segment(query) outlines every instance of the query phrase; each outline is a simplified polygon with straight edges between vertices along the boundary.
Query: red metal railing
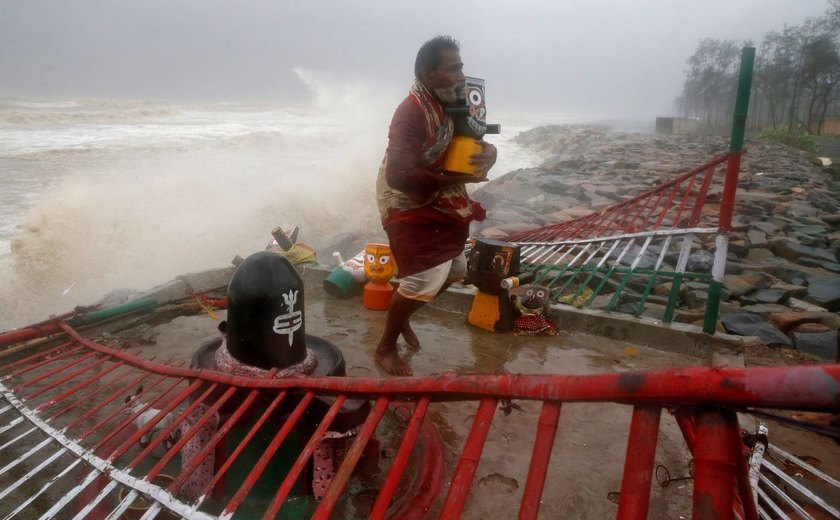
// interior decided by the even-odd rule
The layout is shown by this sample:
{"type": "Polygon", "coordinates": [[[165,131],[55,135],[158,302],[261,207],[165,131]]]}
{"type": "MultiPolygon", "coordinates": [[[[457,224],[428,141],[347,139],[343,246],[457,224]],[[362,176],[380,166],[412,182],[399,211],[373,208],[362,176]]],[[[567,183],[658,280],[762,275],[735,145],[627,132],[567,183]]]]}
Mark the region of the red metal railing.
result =
{"type": "Polygon", "coordinates": [[[0,383],[7,406],[0,406],[0,464],[5,464],[0,495],[16,498],[2,502],[28,518],[39,512],[45,517],[84,511],[93,519],[124,511],[141,495],[153,504],[151,512],[164,508],[190,518],[226,518],[243,508],[268,463],[317,396],[329,395],[336,398],[315,429],[302,444],[287,475],[276,477],[276,490],[259,512],[264,519],[283,515],[295,484],[302,479],[313,454],[346,398],[361,398],[375,401],[322,499],[310,513],[315,518],[328,518],[341,509],[351,478],[393,403],[412,401],[410,419],[398,426],[399,446],[369,509],[356,512],[375,518],[422,518],[447,480],[441,468],[440,445],[432,445],[412,467],[412,453],[423,441],[430,404],[439,401],[476,402],[475,415],[440,507],[440,518],[459,518],[467,504],[500,399],[541,401],[531,459],[519,508],[519,518],[536,518],[539,512],[563,402],[619,402],[633,406],[617,518],[647,518],[652,470],[662,407],[674,411],[694,459],[693,518],[756,517],[735,412],[774,408],[840,412],[840,365],[728,369],[686,368],[645,372],[586,375],[513,375],[475,376],[448,374],[434,376],[386,379],[350,378],[254,379],[169,365],[95,343],[62,324],[71,341],[0,365],[0,383]],[[225,488],[229,494],[214,510],[211,503],[232,466],[275,410],[292,398],[295,402],[238,488],[225,488]],[[155,486],[151,480],[179,455],[192,435],[221,408],[235,402],[235,406],[207,444],[167,485],[155,486]],[[233,428],[245,429],[239,446],[216,464],[212,477],[196,502],[178,495],[185,482],[205,458],[216,452],[233,428]],[[71,457],[61,476],[83,468],[65,489],[47,470],[63,457],[71,457]],[[197,418],[196,427],[169,447],[163,444],[188,417],[197,418]],[[142,381],[144,387],[129,403],[117,399],[142,381]],[[406,496],[401,480],[419,478],[406,496]],[[19,467],[27,469],[22,477],[10,470],[19,467]],[[47,464],[39,454],[52,452],[47,464]],[[25,494],[14,495],[27,482],[25,494]]]}
{"type": "Polygon", "coordinates": [[[727,161],[727,155],[721,155],[654,188],[629,199],[576,219],[531,230],[514,233],[506,237],[507,241],[528,243],[535,242],[556,242],[568,240],[592,238],[668,228],[673,229],[694,227],[703,224],[716,229],[719,225],[717,213],[704,214],[703,210],[708,199],[709,191],[719,166],[727,161]],[[708,217],[706,222],[701,222],[704,216],[708,217]],[[699,188],[694,187],[699,182],[699,188]]]}
{"type": "MultiPolygon", "coordinates": [[[[685,278],[711,288],[714,271],[712,267],[699,267],[703,262],[692,264],[688,261],[697,247],[718,250],[720,245],[710,239],[729,227],[722,219],[731,217],[706,204],[713,197],[732,196],[726,191],[732,182],[723,178],[720,166],[728,160],[728,155],[722,155],[643,193],[577,219],[509,235],[504,240],[521,244],[521,260],[524,270],[533,274],[532,283],[550,287],[552,301],[571,304],[578,307],[594,305],[598,308],[642,315],[654,302],[663,306],[649,311],[647,315],[666,322],[673,321],[678,310],[697,305],[694,301],[682,302],[680,288],[685,278]],[[672,284],[667,296],[658,291],[656,280],[672,284]],[[596,300],[598,296],[611,296],[606,299],[596,300]]],[[[715,254],[715,265],[725,260],[725,254],[715,254]]],[[[716,319],[717,306],[709,306],[709,311],[716,319]]]]}

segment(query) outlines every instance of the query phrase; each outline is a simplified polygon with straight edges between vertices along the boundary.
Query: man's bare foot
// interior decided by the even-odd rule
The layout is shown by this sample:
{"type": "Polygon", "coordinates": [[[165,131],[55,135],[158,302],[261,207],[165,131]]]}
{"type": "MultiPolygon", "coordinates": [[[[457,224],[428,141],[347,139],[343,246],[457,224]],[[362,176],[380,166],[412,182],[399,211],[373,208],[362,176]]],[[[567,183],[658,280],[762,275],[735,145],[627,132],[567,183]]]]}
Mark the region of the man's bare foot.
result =
{"type": "Polygon", "coordinates": [[[413,374],[409,366],[400,358],[395,349],[390,349],[383,351],[378,348],[375,354],[375,361],[380,367],[388,373],[397,376],[409,376],[413,374]]]}
{"type": "Polygon", "coordinates": [[[401,334],[403,338],[406,342],[409,347],[413,350],[420,350],[420,344],[419,340],[410,325],[406,323],[401,330],[401,334]]]}

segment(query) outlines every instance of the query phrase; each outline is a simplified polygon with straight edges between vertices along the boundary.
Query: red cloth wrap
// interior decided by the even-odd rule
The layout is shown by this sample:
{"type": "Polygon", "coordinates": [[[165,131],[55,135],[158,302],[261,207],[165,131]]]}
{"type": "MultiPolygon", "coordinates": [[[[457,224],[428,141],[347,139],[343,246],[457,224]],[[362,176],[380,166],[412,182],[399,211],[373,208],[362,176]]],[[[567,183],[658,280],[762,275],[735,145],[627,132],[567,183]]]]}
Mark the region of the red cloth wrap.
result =
{"type": "Polygon", "coordinates": [[[389,141],[385,162],[385,176],[388,186],[403,193],[414,203],[421,206],[405,209],[388,207],[382,222],[398,267],[398,276],[405,277],[436,266],[460,254],[469,235],[469,225],[472,220],[483,220],[487,214],[480,204],[469,199],[465,188],[441,189],[443,153],[433,158],[428,150],[435,148],[440,127],[434,128],[434,122],[447,120],[441,106],[423,89],[415,90],[397,107],[389,129],[389,141]]]}

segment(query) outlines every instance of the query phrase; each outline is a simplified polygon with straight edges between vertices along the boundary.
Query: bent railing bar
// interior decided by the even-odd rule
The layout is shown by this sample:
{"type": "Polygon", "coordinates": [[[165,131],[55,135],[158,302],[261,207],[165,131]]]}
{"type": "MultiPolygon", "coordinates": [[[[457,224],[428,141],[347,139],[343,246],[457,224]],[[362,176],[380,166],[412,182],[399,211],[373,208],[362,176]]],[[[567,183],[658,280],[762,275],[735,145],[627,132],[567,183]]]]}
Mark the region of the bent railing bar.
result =
{"type": "Polygon", "coordinates": [[[544,401],[537,425],[537,430],[525,486],[520,505],[519,516],[520,520],[535,520],[537,517],[552,452],[562,406],[560,402],[544,401]]]}
{"type": "MultiPolygon", "coordinates": [[[[84,347],[80,345],[72,349],[66,351],[48,359],[29,365],[3,377],[3,381],[17,377],[25,373],[42,367],[54,362],[61,361],[68,357],[84,352],[84,347]]],[[[29,380],[24,383],[27,386],[53,374],[67,369],[71,365],[67,364],[63,364],[56,368],[42,375],[34,380],[29,380]]],[[[91,357],[90,353],[85,357],[91,357]]],[[[19,389],[14,386],[13,390],[19,389]]]]}
{"type": "Polygon", "coordinates": [[[515,242],[520,245],[547,246],[545,247],[572,244],[577,244],[581,245],[609,241],[619,239],[646,237],[650,235],[655,236],[674,236],[696,234],[716,234],[718,228],[698,227],[692,228],[662,229],[657,230],[638,232],[596,237],[585,239],[575,239],[553,242],[529,241],[515,242]]]}
{"type": "Polygon", "coordinates": [[[695,435],[696,443],[693,451],[694,461],[693,518],[724,518],[731,518],[733,514],[733,507],[735,496],[735,483],[732,478],[736,469],[736,459],[741,456],[740,451],[733,441],[732,432],[737,432],[738,423],[734,412],[715,408],[705,408],[698,411],[695,416],[695,435]]]}
{"type": "MultiPolygon", "coordinates": [[[[133,388],[144,381],[149,377],[156,374],[153,372],[145,372],[147,374],[133,380],[113,393],[94,407],[63,428],[62,431],[68,432],[112,402],[117,399],[129,389],[133,388]]],[[[94,425],[79,435],[79,440],[82,440],[97,431],[115,417],[126,410],[130,407],[130,403],[123,403],[116,409],[100,420],[94,425]]],[[[166,375],[157,374],[157,379],[136,398],[141,399],[142,397],[168,378],[166,375]]],[[[123,429],[124,425],[118,429],[123,429]]]]}
{"type": "Polygon", "coordinates": [[[229,375],[214,371],[168,366],[142,359],[120,351],[97,346],[133,365],[156,373],[234,385],[242,388],[293,389],[330,394],[377,395],[385,393],[409,399],[445,391],[434,400],[448,400],[492,396],[502,398],[575,401],[582,400],[597,402],[654,399],[675,406],[713,401],[722,406],[739,406],[832,411],[837,409],[837,386],[840,382],[840,366],[831,364],[823,365],[783,367],[717,368],[688,367],[640,372],[640,384],[628,388],[617,383],[635,374],[552,375],[542,374],[529,375],[511,374],[477,376],[446,374],[419,377],[385,378],[316,377],[273,379],[269,380],[229,375]],[[748,392],[744,390],[746,384],[753,390],[748,392]],[[658,383],[654,387],[650,383],[653,379],[658,383]]]}
{"type": "MultiPolygon", "coordinates": [[[[229,386],[227,390],[210,406],[204,412],[186,434],[183,434],[154,466],[146,472],[144,479],[151,482],[175,456],[180,453],[182,448],[191,440],[218,411],[237,391],[237,387],[229,386]]],[[[181,413],[178,419],[168,428],[160,433],[151,444],[157,445],[167,437],[176,426],[179,430],[181,425],[204,401],[215,389],[218,384],[213,384],[189,407],[181,413]]],[[[140,519],[153,519],[162,508],[160,504],[155,502],[140,519]]],[[[182,475],[188,476],[190,472],[182,471],[182,475]]],[[[172,484],[166,491],[170,491],[172,484]]],[[[134,466],[129,465],[132,469],[134,466]]]]}
{"type": "MultiPolygon", "coordinates": [[[[628,273],[634,274],[639,264],[644,257],[647,252],[648,247],[654,236],[648,236],[643,243],[630,267],[628,273]]],[[[644,310],[644,304],[647,298],[643,295],[640,299],[640,304],[636,312],[639,314],[644,310]]]]}
{"type": "MultiPolygon", "coordinates": [[[[144,436],[152,431],[157,424],[176,408],[189,399],[202,385],[202,381],[194,381],[169,402],[150,420],[129,437],[116,449],[112,453],[120,455],[111,455],[110,460],[117,460],[121,457],[144,436]]],[[[158,435],[151,439],[147,446],[136,455],[127,465],[127,469],[133,469],[145,458],[150,454],[155,447],[165,440],[166,436],[180,423],[173,422],[158,435]]],[[[187,415],[193,411],[218,387],[219,383],[213,383],[181,413],[182,417],[187,415]]]]}
{"type": "Polygon", "coordinates": [[[563,230],[564,234],[559,235],[566,237],[577,237],[587,232],[590,228],[593,225],[599,220],[599,213],[593,211],[593,213],[571,222],[570,225],[563,230]]]}
{"type": "MultiPolygon", "coordinates": [[[[4,499],[7,495],[16,489],[21,485],[31,480],[36,475],[51,464],[68,450],[62,448],[43,461],[34,468],[23,475],[10,485],[1,491],[0,492],[0,500],[4,499]]],[[[49,439],[45,442],[48,442],[52,439],[49,439]]]]}
{"type": "Polygon", "coordinates": [[[689,222],[689,226],[695,226],[700,220],[705,203],[708,191],[715,171],[715,167],[710,167],[706,172],[695,200],[693,211],[689,222]]]}
{"type": "MultiPolygon", "coordinates": [[[[666,190],[680,184],[687,179],[692,179],[699,173],[714,165],[717,165],[727,161],[729,154],[724,154],[716,157],[711,160],[668,181],[662,184],[657,187],[642,193],[633,198],[608,206],[600,211],[601,215],[613,210],[621,210],[634,203],[639,199],[653,195],[659,191],[666,190]]],[[[577,221],[589,218],[593,215],[597,215],[599,211],[592,214],[573,220],[549,226],[535,230],[515,232],[504,239],[513,242],[527,241],[527,237],[531,236],[535,233],[542,235],[548,234],[551,230],[564,228],[577,223],[577,221]]],[[[690,190],[686,190],[686,194],[690,193],[690,190]]]]}
{"type": "MultiPolygon", "coordinates": [[[[667,202],[661,206],[660,203],[665,196],[668,190],[663,190],[659,192],[659,193],[655,201],[651,206],[639,227],[642,229],[648,229],[648,225],[650,224],[651,220],[660,208],[667,208],[668,204],[667,202]]],[[[655,230],[656,226],[655,225],[650,227],[650,229],[655,230]]]]}
{"type": "MultiPolygon", "coordinates": [[[[120,383],[137,371],[134,367],[126,366],[127,370],[122,374],[107,382],[104,386],[78,398],[67,406],[51,415],[48,419],[53,420],[59,418],[82,405],[90,403],[91,399],[98,394],[104,394],[116,385],[120,383]]],[[[89,410],[68,424],[64,429],[69,429],[79,421],[95,413],[99,410],[93,411],[89,410]]],[[[141,372],[140,376],[130,381],[135,385],[140,383],[153,374],[146,372],[141,372]]],[[[119,393],[102,400],[105,402],[104,406],[118,397],[119,393]]],[[[127,389],[134,385],[120,387],[127,389]]]]}
{"type": "Polygon", "coordinates": [[[661,226],[665,218],[668,213],[672,208],[673,201],[676,195],[680,191],[678,185],[675,185],[669,192],[669,196],[667,201],[663,206],[659,215],[653,226],[653,230],[658,230],[661,226]]]}
{"type": "Polygon", "coordinates": [[[599,214],[601,222],[591,235],[594,237],[602,236],[614,230],[612,226],[614,225],[616,220],[621,216],[621,212],[615,209],[610,210],[605,210],[599,214]]]}
{"type": "Polygon", "coordinates": [[[381,420],[390,402],[390,398],[381,396],[376,401],[372,409],[347,453],[314,514],[313,519],[327,520],[344,490],[350,477],[358,462],[366,446],[381,420]]]}
{"type": "MultiPolygon", "coordinates": [[[[772,498],[769,494],[760,487],[757,487],[757,494],[761,501],[767,505],[776,516],[775,517],[768,515],[766,511],[759,507],[759,510],[763,511],[763,515],[765,519],[776,518],[780,520],[792,520],[787,514],[772,498]]],[[[763,475],[759,477],[763,481],[764,477],[763,475]]]]}
{"type": "MultiPolygon", "coordinates": [[[[757,431],[757,437],[754,445],[751,451],[749,461],[749,484],[752,489],[758,491],[759,476],[761,465],[761,460],[763,459],[765,452],[768,429],[764,423],[759,423],[757,431]]],[[[758,507],[758,493],[754,493],[753,498],[756,507],[758,507]]]]}
{"type": "Polygon", "coordinates": [[[493,397],[484,397],[480,402],[472,425],[451,481],[448,494],[444,503],[440,518],[460,518],[474,477],[494,414],[499,400],[493,397]]]}
{"type": "MultiPolygon", "coordinates": [[[[72,340],[61,344],[53,348],[40,352],[31,355],[0,367],[0,371],[4,371],[25,364],[28,368],[34,360],[44,358],[48,356],[56,354],[56,353],[73,345],[76,342],[72,340]]],[[[6,374],[1,376],[0,377],[0,381],[4,381],[14,374],[6,374]]]]}
{"type": "Polygon", "coordinates": [[[762,462],[762,466],[766,468],[778,478],[793,489],[810,500],[834,517],[840,518],[840,511],[815,494],[809,489],[780,469],[765,459],[762,462]]]}
{"type": "MultiPolygon", "coordinates": [[[[224,463],[202,490],[199,497],[194,506],[193,511],[199,508],[235,462],[259,430],[287,395],[287,391],[283,390],[277,394],[232,453],[227,457],[224,463]]],[[[261,459],[252,469],[252,471],[228,503],[228,507],[237,508],[250,490],[251,486],[245,487],[249,482],[248,478],[254,474],[254,483],[269,462],[261,459]]],[[[298,404],[292,413],[296,421],[305,411],[307,406],[314,396],[313,392],[307,392],[298,404]]],[[[285,437],[283,429],[287,427],[285,423],[272,442],[278,445],[272,449],[271,443],[264,453],[272,455],[285,437]]],[[[293,425],[289,424],[289,431],[293,425]]]]}
{"type": "Polygon", "coordinates": [[[676,306],[679,299],[681,285],[687,264],[694,238],[693,234],[688,234],[683,237],[680,253],[675,270],[676,275],[673,279],[668,305],[663,318],[663,322],[670,323],[673,319],[676,306]]]}
{"type": "MultiPolygon", "coordinates": [[[[558,291],[561,294],[565,292],[565,291],[574,280],[576,280],[578,276],[582,271],[592,260],[600,251],[604,247],[605,242],[601,242],[584,261],[581,262],[574,271],[568,278],[565,283],[558,291]]],[[[571,266],[574,264],[570,264],[570,268],[571,266]]]]}
{"type": "MultiPolygon", "coordinates": [[[[552,286],[568,271],[573,268],[580,258],[582,256],[586,253],[593,244],[587,244],[581,248],[577,255],[573,258],[571,262],[567,263],[564,267],[560,269],[558,273],[548,282],[544,285],[552,286]]],[[[536,280],[534,283],[538,283],[536,280]]]]}
{"type": "Polygon", "coordinates": [[[310,458],[322,441],[324,436],[335,419],[343,405],[346,399],[346,394],[339,394],[302,450],[281,484],[272,502],[266,511],[263,516],[263,520],[271,520],[276,516],[292,489],[299,476],[303,473],[310,458]]]}
{"type": "MultiPolygon", "coordinates": [[[[33,411],[26,408],[22,402],[4,386],[0,383],[0,393],[17,409],[19,413],[63,447],[68,448],[77,458],[86,462],[94,468],[81,483],[66,493],[47,511],[40,518],[45,519],[54,518],[58,512],[71,502],[89,484],[94,480],[105,473],[112,479],[126,485],[138,488],[143,492],[154,496],[159,494],[159,489],[135,478],[120,470],[82,446],[51,426],[33,411]]],[[[187,506],[174,501],[166,506],[180,514],[185,515],[188,510],[187,506]]],[[[202,513],[190,517],[201,519],[210,517],[202,513]]]]}
{"type": "MultiPolygon", "coordinates": [[[[791,508],[802,518],[809,520],[814,520],[812,516],[798,503],[775,484],[766,476],[764,474],[760,474],[760,483],[778,498],[780,498],[787,506],[791,508]]],[[[771,499],[769,493],[765,493],[765,496],[769,499],[768,503],[774,503],[771,499]]]]}
{"type": "Polygon", "coordinates": [[[536,249],[527,257],[527,261],[537,264],[550,260],[552,256],[560,254],[563,249],[568,247],[570,247],[564,244],[556,244],[558,245],[546,246],[535,246],[536,249]]]}
{"type": "MultiPolygon", "coordinates": [[[[736,476],[736,487],[738,499],[735,505],[736,513],[740,514],[747,520],[759,520],[754,490],[750,484],[748,460],[743,456],[736,456],[736,476]]],[[[736,418],[735,430],[730,433],[731,441],[734,445],[734,450],[740,455],[742,451],[742,442],[738,428],[738,423],[736,418]]]]}
{"type": "MultiPolygon", "coordinates": [[[[157,424],[173,410],[192,395],[202,384],[201,380],[196,380],[181,392],[145,424],[132,434],[109,454],[106,459],[110,463],[115,463],[145,435],[151,431],[157,424]]],[[[114,514],[118,516],[127,509],[139,495],[137,489],[132,486],[132,490],[117,507],[114,514]]],[[[87,505],[94,509],[117,485],[117,480],[110,480],[93,501],[87,505]]],[[[152,451],[153,447],[151,441],[148,446],[137,455],[126,467],[128,473],[152,451]]],[[[150,408],[164,397],[165,393],[159,396],[155,401],[146,405],[143,411],[150,408]]],[[[84,515],[77,515],[78,519],[88,515],[86,511],[84,515]]],[[[104,446],[104,440],[99,443],[98,447],[104,446]]],[[[143,412],[139,412],[132,420],[138,416],[143,412]]],[[[122,428],[112,433],[117,434],[122,428]]],[[[181,381],[176,381],[176,385],[181,381]]]]}
{"type": "Polygon", "coordinates": [[[633,231],[627,228],[627,222],[638,208],[642,201],[642,199],[637,199],[632,205],[627,208],[627,211],[620,215],[620,218],[616,219],[613,230],[619,233],[628,233],[633,231]]]}
{"type": "Polygon", "coordinates": [[[416,442],[430,402],[429,396],[422,396],[415,406],[400,445],[378,495],[371,510],[370,518],[379,520],[384,519],[391,501],[404,472],[416,442]]]}
{"type": "MultiPolygon", "coordinates": [[[[55,404],[59,403],[103,378],[125,365],[125,361],[119,360],[105,370],[96,373],[92,376],[80,382],[56,396],[45,401],[36,406],[35,410],[42,413],[55,404]]],[[[76,405],[81,404],[85,398],[78,398],[72,403],[76,405]]],[[[54,418],[61,414],[57,413],[51,417],[54,418]]],[[[103,361],[110,361],[110,358],[104,358],[103,361]]],[[[97,389],[97,393],[101,393],[102,389],[97,389]]],[[[127,372],[133,370],[129,366],[127,372]]],[[[111,384],[120,378],[118,376],[111,384]]]]}
{"type": "MultiPolygon", "coordinates": [[[[614,292],[612,297],[606,308],[608,311],[612,311],[616,306],[621,295],[624,289],[632,277],[635,266],[637,266],[638,262],[641,257],[638,254],[622,277],[617,287],[614,292]]],[[[624,251],[629,253],[629,247],[624,251]]],[[[635,244],[635,238],[632,242],[635,244]]]]}
{"type": "MultiPolygon", "coordinates": [[[[210,440],[182,470],[175,480],[171,483],[167,489],[171,494],[177,494],[191,475],[201,464],[208,456],[233,428],[247,411],[260,394],[260,390],[251,390],[242,402],[226,421],[221,425],[210,440]]],[[[267,377],[274,377],[278,369],[273,368],[267,377]]],[[[254,434],[262,423],[257,426],[252,426],[254,434]]],[[[252,433],[250,429],[248,433],[252,433]]]]}
{"type": "Polygon", "coordinates": [[[51,488],[51,486],[58,482],[71,472],[74,468],[82,463],[82,459],[75,459],[72,463],[59,473],[48,481],[36,491],[29,496],[25,501],[18,505],[18,507],[5,516],[2,520],[9,520],[23,511],[34,501],[51,488]]]}
{"type": "Polygon", "coordinates": [[[641,315],[644,310],[646,302],[654,288],[660,270],[669,249],[672,236],[667,236],[663,244],[658,258],[645,289],[645,290],[640,299],[639,305],[636,312],[636,315],[641,315]]]}
{"type": "MultiPolygon", "coordinates": [[[[103,356],[102,358],[80,368],[73,372],[55,380],[42,388],[24,397],[24,400],[28,401],[51,390],[56,387],[74,379],[88,371],[96,368],[108,361],[108,358],[103,356]]],[[[75,364],[79,364],[81,360],[80,361],[75,364]]]]}
{"type": "MultiPolygon", "coordinates": [[[[186,434],[182,436],[148,472],[146,478],[150,481],[159,474],[170,460],[200,431],[207,422],[211,420],[218,411],[237,391],[236,387],[230,386],[225,392],[208,407],[186,434]]],[[[180,415],[168,428],[160,432],[156,438],[151,441],[148,451],[166,438],[175,428],[179,428],[189,415],[199,407],[214,390],[216,385],[214,384],[184,411],[180,415]]],[[[142,460],[142,456],[137,457],[142,460]]]]}
{"type": "Polygon", "coordinates": [[[634,406],[627,446],[617,514],[616,518],[623,520],[637,519],[642,520],[647,519],[650,497],[653,466],[657,444],[661,413],[661,407],[634,406]]]}
{"type": "MultiPolygon", "coordinates": [[[[5,475],[9,471],[18,465],[24,462],[32,456],[48,445],[51,439],[48,437],[28,450],[23,454],[16,457],[0,469],[0,475],[5,475]]],[[[15,442],[24,437],[19,437],[15,439],[15,442]]],[[[34,427],[32,431],[36,430],[38,429],[34,427]]]]}
{"type": "Polygon", "coordinates": [[[822,471],[803,460],[772,444],[768,444],[769,451],[783,459],[792,462],[803,469],[834,487],[840,488],[840,481],[822,471]]]}
{"type": "MultiPolygon", "coordinates": [[[[629,232],[637,229],[637,221],[644,221],[649,220],[649,215],[661,197],[661,191],[656,198],[652,196],[645,199],[642,202],[634,213],[630,215],[630,220],[625,224],[624,229],[629,232]],[[647,213],[648,214],[648,219],[647,219],[643,216],[647,213]]],[[[643,224],[640,228],[644,229],[643,224]]]]}
{"type": "MultiPolygon", "coordinates": [[[[15,437],[6,442],[0,446],[0,453],[7,448],[12,446],[21,440],[25,438],[37,430],[34,426],[29,429],[19,434],[15,437]]],[[[12,427],[22,423],[25,421],[25,417],[19,417],[14,423],[9,425],[6,429],[8,429],[12,427]]],[[[0,433],[6,432],[4,428],[4,431],[0,433]]]]}
{"type": "MultiPolygon", "coordinates": [[[[580,285],[572,297],[572,304],[581,295],[592,280],[611,256],[613,252],[619,244],[621,240],[615,240],[607,251],[597,264],[594,269],[592,269],[588,277],[580,285]]],[[[593,299],[596,295],[593,290],[593,296],[589,299],[593,299]]],[[[603,286],[599,284],[599,289],[603,286]]],[[[605,282],[606,278],[602,281],[605,282]]]]}
{"type": "MultiPolygon", "coordinates": [[[[93,450],[99,449],[107,443],[127,427],[135,422],[136,419],[149,410],[168,393],[172,391],[187,378],[177,378],[159,395],[153,400],[146,403],[127,417],[117,422],[117,425],[109,432],[95,443],[93,450]]],[[[121,407],[110,414],[106,421],[104,419],[89,429],[80,436],[82,439],[97,432],[97,430],[112,418],[123,411],[131,409],[131,402],[126,402],[121,407]]],[[[156,416],[157,420],[150,427],[147,423],[148,428],[144,427],[145,431],[141,434],[136,436],[138,440],[154,426],[158,422],[166,415],[159,412],[156,416]]],[[[142,398],[151,392],[154,387],[147,388],[135,398],[139,402],[143,402],[142,398]]],[[[161,383],[173,378],[165,377],[160,381],[161,383]]],[[[110,457],[107,457],[109,461],[115,460],[110,457]]],[[[122,456],[121,452],[116,456],[122,456]]]]}
{"type": "Polygon", "coordinates": [[[696,177],[692,177],[686,185],[685,190],[681,198],[680,203],[672,219],[672,228],[677,229],[680,224],[682,214],[685,209],[689,199],[696,177]]]}

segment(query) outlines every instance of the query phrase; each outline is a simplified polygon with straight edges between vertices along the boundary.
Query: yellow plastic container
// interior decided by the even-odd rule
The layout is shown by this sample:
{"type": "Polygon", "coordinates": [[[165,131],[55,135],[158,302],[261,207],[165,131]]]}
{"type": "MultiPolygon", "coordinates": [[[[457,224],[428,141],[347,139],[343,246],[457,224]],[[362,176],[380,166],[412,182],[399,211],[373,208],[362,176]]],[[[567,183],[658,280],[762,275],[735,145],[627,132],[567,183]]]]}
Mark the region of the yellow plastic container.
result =
{"type": "Polygon", "coordinates": [[[460,136],[454,136],[448,148],[444,159],[443,170],[446,171],[473,175],[477,174],[477,166],[469,164],[471,155],[482,153],[483,147],[481,143],[470,137],[460,136]]]}

